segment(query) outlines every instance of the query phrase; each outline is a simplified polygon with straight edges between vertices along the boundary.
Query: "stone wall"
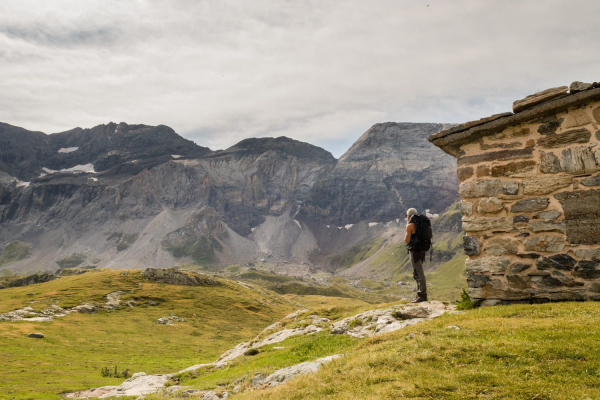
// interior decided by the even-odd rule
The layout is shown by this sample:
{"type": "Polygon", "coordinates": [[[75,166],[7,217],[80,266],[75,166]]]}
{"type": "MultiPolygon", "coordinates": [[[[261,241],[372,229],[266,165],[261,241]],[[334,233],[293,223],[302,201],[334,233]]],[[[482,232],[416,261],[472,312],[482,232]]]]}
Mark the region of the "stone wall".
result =
{"type": "MultiPolygon", "coordinates": [[[[529,120],[487,131],[484,124],[478,134],[452,143],[452,151],[457,157],[462,207],[465,251],[469,258],[465,264],[471,298],[490,304],[513,302],[534,302],[576,300],[600,300],[600,122],[600,98],[550,112],[533,113],[529,120]]],[[[445,146],[452,140],[439,134],[432,142],[446,140],[445,146]]]]}

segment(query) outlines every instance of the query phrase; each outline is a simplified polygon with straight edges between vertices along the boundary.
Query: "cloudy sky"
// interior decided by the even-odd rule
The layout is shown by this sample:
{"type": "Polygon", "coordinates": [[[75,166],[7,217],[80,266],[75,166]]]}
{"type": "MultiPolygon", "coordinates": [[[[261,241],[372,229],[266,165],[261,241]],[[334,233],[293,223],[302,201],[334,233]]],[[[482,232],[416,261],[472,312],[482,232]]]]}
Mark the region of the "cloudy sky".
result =
{"type": "Polygon", "coordinates": [[[600,54],[598,50],[600,2],[596,0],[231,0],[1,0],[0,5],[0,121],[48,133],[111,122],[166,124],[196,143],[216,149],[225,148],[246,137],[287,136],[319,145],[339,156],[365,131],[376,122],[462,122],[510,110],[513,101],[533,92],[577,80],[588,81],[600,80],[600,54]]]}

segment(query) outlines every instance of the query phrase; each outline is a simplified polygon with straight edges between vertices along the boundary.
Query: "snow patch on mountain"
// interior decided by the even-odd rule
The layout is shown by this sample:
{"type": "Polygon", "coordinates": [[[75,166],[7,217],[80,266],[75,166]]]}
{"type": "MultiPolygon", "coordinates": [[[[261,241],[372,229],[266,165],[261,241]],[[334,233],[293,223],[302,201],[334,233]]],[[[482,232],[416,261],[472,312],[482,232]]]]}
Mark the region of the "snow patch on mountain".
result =
{"type": "Polygon", "coordinates": [[[58,153],[69,153],[74,152],[80,149],[78,148],[80,147],[70,147],[68,148],[62,148],[58,150],[58,153]]]}

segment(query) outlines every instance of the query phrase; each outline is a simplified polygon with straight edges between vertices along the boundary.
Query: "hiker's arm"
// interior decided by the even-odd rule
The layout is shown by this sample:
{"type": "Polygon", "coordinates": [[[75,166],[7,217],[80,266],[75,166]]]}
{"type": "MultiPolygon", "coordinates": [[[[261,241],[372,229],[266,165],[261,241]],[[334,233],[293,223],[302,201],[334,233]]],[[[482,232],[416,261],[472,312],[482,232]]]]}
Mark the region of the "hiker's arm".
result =
{"type": "Polygon", "coordinates": [[[415,224],[413,223],[407,224],[405,237],[404,239],[405,243],[409,243],[411,239],[413,232],[414,234],[414,230],[415,224]]]}

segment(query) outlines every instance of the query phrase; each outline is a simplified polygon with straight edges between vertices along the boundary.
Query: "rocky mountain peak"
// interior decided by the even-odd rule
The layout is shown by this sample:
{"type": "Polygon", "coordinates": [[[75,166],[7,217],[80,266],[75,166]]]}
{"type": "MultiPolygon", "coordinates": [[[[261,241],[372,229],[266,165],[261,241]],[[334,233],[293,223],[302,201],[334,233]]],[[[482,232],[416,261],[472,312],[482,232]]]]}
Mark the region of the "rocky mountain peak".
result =
{"type": "Polygon", "coordinates": [[[431,147],[426,139],[429,132],[437,132],[450,124],[405,123],[387,122],[375,124],[358,139],[353,145],[340,159],[342,161],[359,161],[383,159],[388,158],[397,153],[414,151],[416,149],[430,149],[431,147]]]}
{"type": "Polygon", "coordinates": [[[243,140],[235,145],[223,151],[214,153],[217,156],[228,154],[234,154],[240,156],[245,156],[265,153],[269,151],[275,151],[285,153],[303,159],[319,160],[323,162],[334,162],[335,159],[331,153],[321,148],[308,143],[302,142],[284,136],[275,138],[270,137],[260,138],[251,138],[243,140]]]}
{"type": "Polygon", "coordinates": [[[448,125],[441,124],[413,123],[390,123],[378,123],[364,133],[352,147],[341,157],[333,170],[322,177],[313,187],[306,202],[299,215],[306,219],[341,225],[356,223],[360,221],[387,222],[398,218],[407,208],[414,207],[421,211],[429,210],[440,212],[457,200],[458,180],[455,173],[455,162],[448,156],[440,154],[435,147],[428,142],[428,136],[448,125]]]}

